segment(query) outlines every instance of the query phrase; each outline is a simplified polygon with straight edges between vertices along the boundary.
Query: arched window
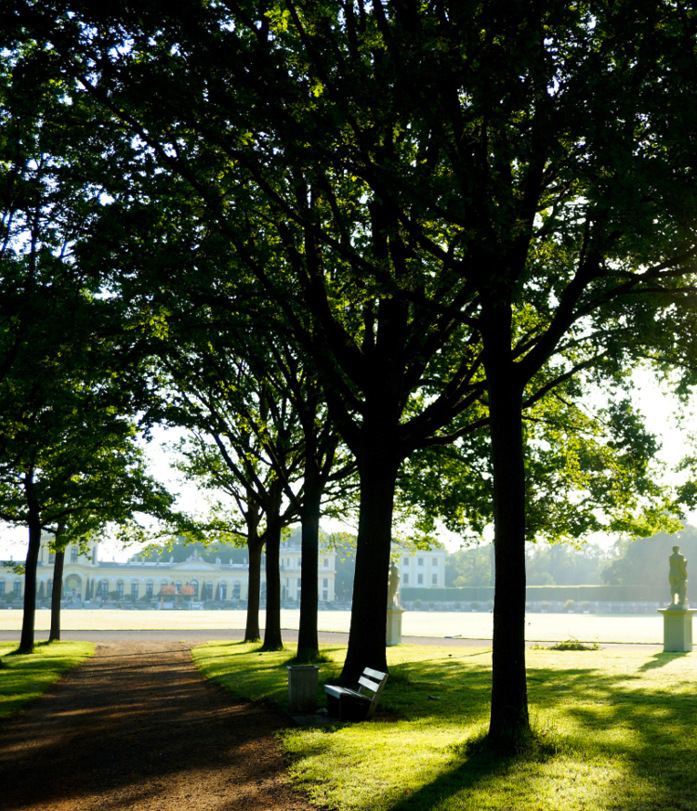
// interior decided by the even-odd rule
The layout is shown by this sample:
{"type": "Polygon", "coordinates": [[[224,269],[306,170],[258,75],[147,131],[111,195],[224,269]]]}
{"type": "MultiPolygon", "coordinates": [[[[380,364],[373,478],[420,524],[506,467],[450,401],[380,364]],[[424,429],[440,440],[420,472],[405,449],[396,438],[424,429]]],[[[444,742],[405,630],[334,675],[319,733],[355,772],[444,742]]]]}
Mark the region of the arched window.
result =
{"type": "Polygon", "coordinates": [[[124,584],[123,580],[118,580],[116,585],[117,585],[118,598],[122,598],[124,594],[124,584]]]}
{"type": "Polygon", "coordinates": [[[20,597],[21,597],[22,591],[22,581],[20,580],[15,580],[13,586],[15,596],[20,597]]]}
{"type": "Polygon", "coordinates": [[[97,592],[98,596],[102,598],[102,599],[106,599],[108,595],[108,580],[104,579],[100,581],[97,592]]]}
{"type": "Polygon", "coordinates": [[[131,584],[131,595],[134,600],[138,598],[139,586],[139,585],[138,581],[134,580],[133,580],[131,584]]]}
{"type": "Polygon", "coordinates": [[[204,589],[203,600],[213,600],[213,585],[211,581],[207,581],[205,584],[204,589]]]}
{"type": "Polygon", "coordinates": [[[198,581],[194,579],[194,580],[191,581],[189,585],[193,588],[193,599],[198,601],[199,597],[199,585],[198,581]]]}
{"type": "Polygon", "coordinates": [[[221,582],[219,585],[220,600],[224,602],[227,598],[227,585],[225,582],[221,582]]]}
{"type": "Polygon", "coordinates": [[[150,580],[146,582],[146,595],[149,599],[153,597],[154,586],[153,581],[150,580]]]}
{"type": "Polygon", "coordinates": [[[240,599],[241,593],[241,586],[240,582],[236,581],[233,586],[232,593],[233,600],[234,599],[240,599]]]}

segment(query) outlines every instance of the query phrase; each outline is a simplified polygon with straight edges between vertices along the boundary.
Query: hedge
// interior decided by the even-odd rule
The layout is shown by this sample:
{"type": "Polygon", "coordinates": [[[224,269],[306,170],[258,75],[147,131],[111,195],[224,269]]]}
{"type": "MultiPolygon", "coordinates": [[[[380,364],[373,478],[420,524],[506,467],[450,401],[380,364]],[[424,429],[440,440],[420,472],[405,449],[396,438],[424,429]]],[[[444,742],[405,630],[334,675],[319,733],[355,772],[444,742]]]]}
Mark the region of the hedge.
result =
{"type": "MultiPolygon", "coordinates": [[[[645,602],[668,603],[670,598],[669,588],[667,584],[664,588],[649,586],[586,585],[572,586],[528,586],[526,592],[526,601],[531,602],[565,602],[569,600],[580,602],[645,602]]],[[[405,587],[400,590],[400,601],[410,603],[419,600],[423,602],[487,602],[494,599],[494,587],[427,588],[405,587]]]]}

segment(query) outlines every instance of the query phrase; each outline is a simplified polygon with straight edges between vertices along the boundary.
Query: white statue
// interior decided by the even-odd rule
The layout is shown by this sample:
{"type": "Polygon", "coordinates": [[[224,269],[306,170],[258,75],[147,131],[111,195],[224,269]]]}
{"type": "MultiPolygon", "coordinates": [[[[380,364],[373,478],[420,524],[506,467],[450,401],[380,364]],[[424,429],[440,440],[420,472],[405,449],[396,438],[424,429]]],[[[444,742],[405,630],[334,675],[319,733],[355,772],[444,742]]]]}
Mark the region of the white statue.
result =
{"type": "Polygon", "coordinates": [[[388,585],[388,595],[387,608],[400,608],[398,597],[398,593],[400,578],[399,568],[396,563],[393,562],[390,567],[388,585]]]}
{"type": "Polygon", "coordinates": [[[669,580],[671,592],[671,607],[682,608],[688,608],[687,597],[687,560],[680,552],[679,546],[673,546],[673,553],[669,558],[670,567],[669,572],[669,580]]]}

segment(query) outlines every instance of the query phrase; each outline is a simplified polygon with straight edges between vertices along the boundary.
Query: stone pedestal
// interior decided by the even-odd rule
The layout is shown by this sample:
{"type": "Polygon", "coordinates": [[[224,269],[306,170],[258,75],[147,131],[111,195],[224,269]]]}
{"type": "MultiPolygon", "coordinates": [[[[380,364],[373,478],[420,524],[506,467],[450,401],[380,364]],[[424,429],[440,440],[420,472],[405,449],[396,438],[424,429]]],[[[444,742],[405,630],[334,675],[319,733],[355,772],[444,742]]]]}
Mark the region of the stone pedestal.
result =
{"type": "Polygon", "coordinates": [[[295,665],[288,667],[289,705],[291,712],[314,712],[317,706],[318,667],[310,665],[295,665]]]}
{"type": "Polygon", "coordinates": [[[402,630],[402,615],[405,609],[397,608],[387,608],[387,623],[386,646],[393,646],[401,644],[402,630]]]}
{"type": "Polygon", "coordinates": [[[692,615],[697,613],[697,609],[680,608],[676,606],[658,610],[664,617],[664,652],[691,652],[693,647],[692,636],[692,615]]]}

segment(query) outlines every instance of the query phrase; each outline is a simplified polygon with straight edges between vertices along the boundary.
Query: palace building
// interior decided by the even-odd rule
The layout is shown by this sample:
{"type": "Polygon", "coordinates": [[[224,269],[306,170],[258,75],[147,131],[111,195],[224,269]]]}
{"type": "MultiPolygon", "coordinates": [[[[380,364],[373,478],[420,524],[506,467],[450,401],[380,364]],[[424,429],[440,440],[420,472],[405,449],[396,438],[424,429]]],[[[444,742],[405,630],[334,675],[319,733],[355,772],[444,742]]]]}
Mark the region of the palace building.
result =
{"type": "MultiPolygon", "coordinates": [[[[63,577],[63,597],[68,603],[98,605],[108,601],[125,599],[129,601],[152,600],[162,607],[171,607],[185,600],[195,603],[245,603],[248,595],[248,561],[223,563],[220,558],[213,562],[203,559],[196,547],[186,560],[175,561],[174,557],[149,560],[136,556],[125,562],[100,560],[99,543],[93,543],[83,552],[75,545],[66,549],[63,577]]],[[[283,602],[293,604],[300,599],[300,547],[291,543],[284,543],[281,550],[281,581],[283,602]]],[[[52,589],[54,556],[49,549],[49,536],[42,541],[37,570],[37,600],[49,600],[52,589]]],[[[323,549],[320,553],[318,579],[320,603],[334,602],[335,553],[323,549]]],[[[11,593],[19,600],[23,595],[24,577],[0,566],[0,597],[11,593]]],[[[263,564],[261,591],[264,598],[266,584],[263,564]]]]}

